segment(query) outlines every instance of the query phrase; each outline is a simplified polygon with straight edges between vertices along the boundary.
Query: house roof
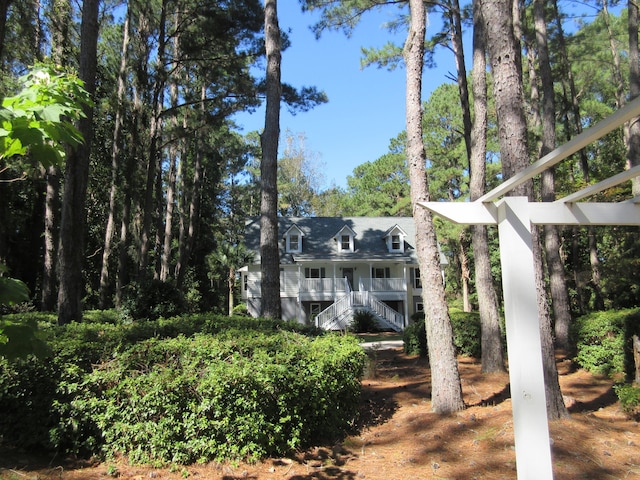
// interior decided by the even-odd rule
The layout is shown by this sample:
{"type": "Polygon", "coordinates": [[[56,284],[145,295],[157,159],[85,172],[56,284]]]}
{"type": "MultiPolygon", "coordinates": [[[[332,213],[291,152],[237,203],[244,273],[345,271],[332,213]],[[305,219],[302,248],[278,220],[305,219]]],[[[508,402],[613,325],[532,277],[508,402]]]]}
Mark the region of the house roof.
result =
{"type": "MultiPolygon", "coordinates": [[[[415,225],[412,217],[279,217],[279,232],[280,264],[289,264],[302,262],[326,260],[337,261],[345,260],[378,261],[387,261],[391,259],[412,264],[418,263],[415,247],[415,225]],[[293,226],[297,227],[304,237],[302,253],[285,253],[285,235],[293,226]],[[406,236],[404,253],[389,253],[385,237],[397,226],[406,236]],[[336,248],[336,235],[347,226],[354,234],[354,252],[338,252],[336,248]]],[[[248,250],[255,252],[254,263],[260,263],[260,218],[256,217],[246,222],[245,229],[245,243],[248,250]]],[[[441,263],[447,264],[446,257],[440,253],[441,263]]]]}

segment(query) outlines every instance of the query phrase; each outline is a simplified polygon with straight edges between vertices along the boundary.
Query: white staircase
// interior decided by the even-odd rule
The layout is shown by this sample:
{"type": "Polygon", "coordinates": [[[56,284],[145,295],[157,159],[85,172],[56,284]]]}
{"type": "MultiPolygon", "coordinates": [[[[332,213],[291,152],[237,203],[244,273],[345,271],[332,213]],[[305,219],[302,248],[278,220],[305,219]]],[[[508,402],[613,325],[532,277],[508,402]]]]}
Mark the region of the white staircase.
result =
{"type": "Polygon", "coordinates": [[[327,330],[347,330],[353,321],[354,312],[364,310],[372,313],[378,324],[384,328],[388,328],[401,332],[404,328],[404,317],[399,313],[388,306],[379,300],[374,295],[367,291],[348,291],[345,296],[340,298],[330,306],[318,314],[315,321],[317,327],[327,330]]]}

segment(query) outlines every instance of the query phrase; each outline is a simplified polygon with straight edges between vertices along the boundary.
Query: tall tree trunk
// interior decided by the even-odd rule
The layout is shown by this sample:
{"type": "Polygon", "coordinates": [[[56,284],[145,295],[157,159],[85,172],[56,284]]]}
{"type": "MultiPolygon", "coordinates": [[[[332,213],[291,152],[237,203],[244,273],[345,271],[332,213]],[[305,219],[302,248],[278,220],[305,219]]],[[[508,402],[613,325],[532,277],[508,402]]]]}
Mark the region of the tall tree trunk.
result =
{"type": "MultiPolygon", "coordinates": [[[[475,224],[472,228],[472,242],[474,253],[475,276],[481,325],[481,359],[482,371],[486,373],[505,371],[498,302],[491,270],[487,226],[475,224]]],[[[478,0],[473,1],[473,59],[472,86],[474,102],[474,116],[471,134],[470,178],[470,194],[472,202],[486,192],[486,155],[488,111],[487,100],[486,65],[486,45],[484,29],[478,0]]]]}
{"type": "Polygon", "coordinates": [[[426,332],[431,370],[432,410],[438,413],[448,413],[461,410],[464,406],[455,350],[453,344],[453,332],[448,312],[440,269],[436,235],[431,212],[417,205],[418,202],[429,200],[427,177],[425,173],[426,161],[423,140],[421,92],[422,74],[424,63],[424,44],[426,32],[426,14],[425,5],[422,0],[410,0],[410,26],[403,54],[406,67],[406,110],[407,156],[411,187],[411,200],[416,229],[416,250],[420,264],[426,319],[426,332]]]}
{"type": "MultiPolygon", "coordinates": [[[[93,107],[85,107],[85,117],[78,122],[78,127],[84,138],[84,143],[67,157],[61,223],[59,259],[59,274],[60,284],[58,296],[58,322],[62,324],[82,320],[82,296],[84,285],[82,272],[84,249],[85,203],[88,178],[89,162],[93,132],[93,107]]],[[[79,78],[85,83],[85,88],[92,96],[95,92],[96,78],[99,0],[84,0],[82,11],[81,38],[79,69],[79,78]]]]}
{"type": "Polygon", "coordinates": [[[11,0],[0,0],[0,59],[2,59],[4,51],[4,46],[6,35],[6,23],[8,14],[8,10],[12,2],[11,0]]]}
{"type": "MultiPolygon", "coordinates": [[[[59,239],[60,205],[60,171],[58,167],[52,166],[47,168],[46,175],[46,182],[44,228],[43,234],[44,242],[43,275],[42,280],[41,303],[40,307],[44,311],[52,311],[56,308],[57,288],[56,274],[57,250],[59,239]]],[[[55,0],[51,7],[51,57],[53,62],[60,65],[66,65],[69,59],[68,54],[70,48],[69,29],[71,22],[71,7],[68,0],[55,0]]]]}
{"type": "MultiPolygon", "coordinates": [[[[630,100],[636,98],[640,93],[640,55],[638,43],[638,5],[637,0],[628,0],[628,24],[629,46],[629,76],[630,100]]],[[[627,152],[627,168],[631,168],[640,164],[640,117],[636,117],[629,122],[629,142],[627,152]]],[[[632,182],[632,191],[634,196],[640,195],[640,177],[635,177],[632,182]]]]}
{"type": "Polygon", "coordinates": [[[163,109],[165,85],[166,37],[166,11],[168,0],[162,0],[162,4],[158,30],[157,65],[156,75],[153,88],[152,109],[149,131],[149,143],[148,160],[146,174],[146,183],[144,189],[144,198],[143,215],[140,236],[139,269],[139,281],[144,281],[149,275],[148,269],[151,243],[151,230],[154,213],[158,213],[154,207],[154,187],[157,177],[160,173],[161,149],[160,145],[161,127],[162,120],[161,115],[163,109]]]}
{"type": "Polygon", "coordinates": [[[51,311],[55,310],[57,293],[56,272],[55,268],[57,256],[57,248],[59,240],[60,197],[60,187],[59,168],[52,166],[47,168],[46,179],[44,228],[43,236],[44,240],[43,276],[40,307],[42,311],[51,311]]]}
{"type": "Polygon", "coordinates": [[[109,295],[110,283],[109,264],[116,221],[115,216],[117,195],[120,178],[120,173],[121,135],[124,111],[125,84],[127,71],[129,36],[130,12],[128,7],[123,28],[123,36],[121,50],[121,62],[118,77],[116,102],[117,102],[115,115],[111,157],[111,183],[107,223],[105,233],[100,276],[99,293],[99,302],[100,308],[105,309],[110,305],[109,295]]]}
{"type": "Polygon", "coordinates": [[[281,40],[277,14],[277,0],[265,0],[265,42],[267,58],[266,87],[266,104],[265,127],[261,137],[262,154],[261,169],[261,226],[260,241],[261,263],[261,283],[262,317],[281,318],[280,280],[279,275],[278,223],[277,216],[277,159],[280,128],[281,66],[281,40]]]}
{"type": "MultiPolygon", "coordinates": [[[[545,225],[543,229],[546,261],[549,275],[549,289],[551,296],[554,319],[556,346],[567,350],[570,346],[569,331],[571,320],[568,291],[566,282],[564,266],[560,254],[560,237],[557,227],[552,225],[545,225]]],[[[555,122],[555,94],[547,41],[547,31],[545,15],[545,3],[541,0],[534,0],[534,18],[536,42],[542,89],[542,133],[539,158],[543,157],[552,151],[556,147],[555,122]]],[[[553,169],[549,169],[542,172],[541,185],[541,196],[543,202],[553,202],[555,198],[555,182],[553,169]]]]}
{"type": "MultiPolygon", "coordinates": [[[[189,200],[188,216],[186,226],[184,215],[181,215],[179,238],[179,252],[175,270],[176,284],[180,289],[183,283],[193,246],[199,213],[200,207],[200,203],[203,165],[202,164],[202,154],[199,148],[195,148],[194,162],[194,172],[189,200]]],[[[201,101],[200,106],[202,115],[205,112],[206,88],[202,85],[201,90],[201,101]]]]}
{"type": "MultiPolygon", "coordinates": [[[[494,82],[494,89],[503,175],[504,179],[510,178],[528,165],[527,128],[524,110],[522,78],[516,39],[514,34],[510,0],[489,0],[481,2],[481,13],[487,35],[487,42],[494,82]]],[[[568,415],[563,403],[557,374],[544,281],[540,240],[537,229],[532,227],[532,239],[536,288],[537,289],[543,364],[548,415],[550,419],[556,419],[568,415]]],[[[529,181],[514,189],[511,194],[515,196],[525,196],[532,201],[533,183],[529,181]]]]}

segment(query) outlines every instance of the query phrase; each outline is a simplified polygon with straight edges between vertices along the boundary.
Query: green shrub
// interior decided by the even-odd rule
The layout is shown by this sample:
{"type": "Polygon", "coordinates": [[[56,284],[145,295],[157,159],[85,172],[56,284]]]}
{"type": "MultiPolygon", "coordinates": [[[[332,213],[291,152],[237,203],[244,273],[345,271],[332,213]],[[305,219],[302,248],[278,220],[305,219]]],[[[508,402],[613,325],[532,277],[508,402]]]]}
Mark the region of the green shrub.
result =
{"type": "Polygon", "coordinates": [[[614,386],[614,390],[620,402],[623,411],[631,418],[637,418],[640,414],[640,387],[629,384],[618,384],[614,386]]]}
{"type": "Polygon", "coordinates": [[[123,307],[134,320],[147,319],[153,320],[163,317],[167,318],[183,314],[187,312],[187,304],[181,292],[175,285],[170,282],[165,282],[158,280],[151,280],[138,285],[133,285],[128,288],[123,303],[123,307]]]}
{"type": "Polygon", "coordinates": [[[406,354],[411,355],[419,355],[424,358],[428,355],[428,351],[426,337],[425,324],[424,319],[409,324],[403,332],[403,349],[406,354]]]}
{"type": "MultiPolygon", "coordinates": [[[[481,328],[479,314],[476,312],[463,312],[452,308],[449,313],[453,331],[453,341],[457,354],[465,355],[477,358],[481,357],[481,328]]],[[[409,325],[403,332],[404,351],[408,354],[426,357],[428,353],[424,318],[409,325]]]]}
{"type": "Polygon", "coordinates": [[[478,312],[465,312],[461,310],[454,309],[450,309],[450,317],[452,325],[454,337],[454,343],[458,354],[476,358],[481,358],[481,327],[480,316],[478,312]]]}
{"type": "Polygon", "coordinates": [[[575,360],[581,367],[591,372],[608,375],[623,374],[630,374],[633,370],[633,361],[631,337],[640,331],[640,309],[626,309],[595,312],[578,318],[572,323],[571,333],[577,352],[575,360]]]}
{"type": "Polygon", "coordinates": [[[302,327],[298,323],[201,314],[122,325],[110,323],[77,323],[45,329],[54,353],[53,359],[0,362],[0,434],[5,443],[15,446],[83,455],[127,455],[132,461],[156,463],[186,463],[216,459],[257,458],[266,455],[279,455],[323,439],[335,439],[349,429],[358,412],[361,378],[366,356],[354,337],[328,335],[315,338],[295,332],[302,327]]]}
{"type": "Polygon", "coordinates": [[[349,327],[349,330],[354,333],[366,333],[375,332],[379,330],[375,317],[370,311],[361,309],[355,311],[353,315],[353,319],[349,327]]]}

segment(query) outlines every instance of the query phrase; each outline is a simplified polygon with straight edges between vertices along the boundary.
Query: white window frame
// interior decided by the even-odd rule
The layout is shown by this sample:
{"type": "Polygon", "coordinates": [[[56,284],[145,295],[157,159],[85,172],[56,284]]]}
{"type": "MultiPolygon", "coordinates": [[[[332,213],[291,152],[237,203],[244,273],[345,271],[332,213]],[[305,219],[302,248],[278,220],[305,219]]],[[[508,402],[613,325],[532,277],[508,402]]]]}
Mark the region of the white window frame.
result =
{"type": "Polygon", "coordinates": [[[417,289],[422,289],[422,282],[420,273],[420,269],[418,267],[414,268],[414,288],[417,289]]]}
{"type": "Polygon", "coordinates": [[[339,249],[340,251],[353,252],[354,250],[353,244],[354,244],[353,240],[353,236],[349,234],[341,234],[339,238],[339,249]]]}
{"type": "Polygon", "coordinates": [[[291,232],[286,235],[286,253],[302,253],[302,236],[300,232],[296,230],[295,233],[291,232]],[[294,243],[291,239],[295,238],[298,240],[294,243]]]}
{"type": "Polygon", "coordinates": [[[399,234],[394,234],[390,236],[390,251],[399,252],[403,251],[403,247],[402,249],[403,244],[403,240],[401,235],[399,234]]]}

